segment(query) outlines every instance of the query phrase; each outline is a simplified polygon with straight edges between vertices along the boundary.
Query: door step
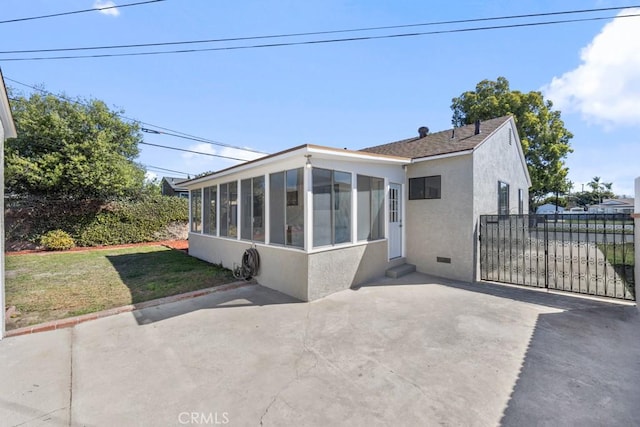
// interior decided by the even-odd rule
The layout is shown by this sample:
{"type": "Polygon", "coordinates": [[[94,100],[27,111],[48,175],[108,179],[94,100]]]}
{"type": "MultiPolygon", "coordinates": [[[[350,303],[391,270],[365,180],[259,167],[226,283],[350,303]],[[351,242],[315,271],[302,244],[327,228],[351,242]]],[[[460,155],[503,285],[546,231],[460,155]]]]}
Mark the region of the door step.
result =
{"type": "Polygon", "coordinates": [[[398,278],[416,271],[416,266],[412,264],[404,264],[400,265],[390,268],[386,270],[386,276],[393,278],[398,278]]]}

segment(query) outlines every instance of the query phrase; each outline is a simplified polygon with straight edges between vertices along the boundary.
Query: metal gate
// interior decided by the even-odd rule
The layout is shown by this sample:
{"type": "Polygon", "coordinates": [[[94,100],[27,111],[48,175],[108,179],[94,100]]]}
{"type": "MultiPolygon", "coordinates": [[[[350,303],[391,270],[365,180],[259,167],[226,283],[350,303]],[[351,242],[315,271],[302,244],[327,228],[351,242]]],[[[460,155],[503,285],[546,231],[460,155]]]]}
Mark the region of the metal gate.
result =
{"type": "Polygon", "coordinates": [[[634,267],[634,221],[630,214],[577,214],[538,215],[480,215],[480,271],[482,280],[492,281],[552,289],[631,300],[635,300],[634,267]]]}

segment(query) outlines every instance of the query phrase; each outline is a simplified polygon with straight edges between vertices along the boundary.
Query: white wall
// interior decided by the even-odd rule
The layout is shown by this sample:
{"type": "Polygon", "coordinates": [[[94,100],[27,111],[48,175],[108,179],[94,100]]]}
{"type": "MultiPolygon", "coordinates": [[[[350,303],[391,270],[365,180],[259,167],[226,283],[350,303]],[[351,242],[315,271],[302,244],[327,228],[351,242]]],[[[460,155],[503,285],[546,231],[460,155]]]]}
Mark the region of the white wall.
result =
{"type": "Polygon", "coordinates": [[[2,214],[2,218],[0,218],[0,310],[2,315],[0,321],[0,340],[4,336],[5,328],[5,255],[5,243],[4,204],[4,149],[5,133],[2,121],[0,121],[0,201],[0,207],[2,214]]]}
{"type": "Polygon", "coordinates": [[[509,214],[518,214],[518,189],[524,190],[523,199],[524,199],[523,214],[529,214],[528,195],[529,182],[527,178],[526,165],[521,155],[522,150],[520,141],[515,137],[517,132],[513,123],[509,121],[495,132],[491,137],[475,150],[473,161],[473,191],[474,195],[473,218],[474,238],[473,242],[475,265],[474,280],[479,280],[479,242],[478,238],[479,228],[479,215],[498,215],[498,180],[509,184],[509,214]]]}
{"type": "Polygon", "coordinates": [[[636,306],[639,310],[640,308],[639,300],[640,302],[640,177],[635,179],[635,208],[634,212],[635,224],[635,231],[634,235],[635,243],[635,284],[636,306]]]}
{"type": "Polygon", "coordinates": [[[498,204],[498,181],[506,182],[510,186],[509,199],[510,214],[518,214],[518,189],[524,190],[524,214],[528,213],[528,184],[525,171],[527,166],[523,164],[519,153],[521,149],[520,143],[515,136],[515,132],[509,136],[512,131],[511,122],[507,123],[497,130],[492,137],[477,148],[474,154],[473,169],[474,195],[474,217],[477,222],[478,215],[497,214],[498,204]]]}
{"type": "MultiPolygon", "coordinates": [[[[371,242],[311,253],[299,250],[260,244],[255,245],[260,257],[260,270],[255,279],[260,284],[304,301],[311,301],[341,290],[345,290],[383,275],[386,269],[391,265],[387,259],[387,240],[371,242]]],[[[253,246],[250,242],[207,236],[196,233],[189,233],[189,255],[231,269],[241,264],[243,252],[253,246]]]]}
{"type": "Polygon", "coordinates": [[[405,199],[406,219],[406,257],[408,262],[416,265],[417,271],[443,277],[471,282],[473,278],[473,227],[474,223],[472,197],[473,186],[472,161],[471,154],[418,162],[408,166],[407,177],[412,178],[437,175],[441,175],[441,199],[411,200],[405,199]],[[451,259],[451,264],[438,262],[438,257],[451,259]]]}
{"type": "Polygon", "coordinates": [[[358,285],[385,274],[385,270],[389,267],[387,240],[381,240],[364,244],[309,254],[308,259],[309,300],[314,300],[342,290],[348,289],[354,285],[358,285]]]}
{"type": "MultiPolygon", "coordinates": [[[[308,300],[307,255],[304,251],[261,245],[256,245],[260,259],[260,266],[259,273],[255,278],[260,284],[304,301],[308,300]]],[[[232,270],[236,266],[241,265],[243,252],[253,246],[250,242],[206,236],[196,233],[189,233],[189,255],[216,264],[220,264],[224,267],[232,270]]]]}

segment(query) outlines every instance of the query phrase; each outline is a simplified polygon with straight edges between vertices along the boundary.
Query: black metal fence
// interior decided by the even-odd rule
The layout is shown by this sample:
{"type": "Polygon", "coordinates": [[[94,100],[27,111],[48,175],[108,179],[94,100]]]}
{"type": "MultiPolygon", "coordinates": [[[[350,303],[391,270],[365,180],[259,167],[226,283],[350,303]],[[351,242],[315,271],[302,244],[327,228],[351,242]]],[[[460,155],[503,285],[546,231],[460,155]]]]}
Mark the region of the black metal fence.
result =
{"type": "Polygon", "coordinates": [[[631,300],[635,300],[634,266],[635,262],[634,241],[634,221],[630,214],[559,214],[555,215],[480,215],[480,271],[482,280],[501,282],[631,300]]]}

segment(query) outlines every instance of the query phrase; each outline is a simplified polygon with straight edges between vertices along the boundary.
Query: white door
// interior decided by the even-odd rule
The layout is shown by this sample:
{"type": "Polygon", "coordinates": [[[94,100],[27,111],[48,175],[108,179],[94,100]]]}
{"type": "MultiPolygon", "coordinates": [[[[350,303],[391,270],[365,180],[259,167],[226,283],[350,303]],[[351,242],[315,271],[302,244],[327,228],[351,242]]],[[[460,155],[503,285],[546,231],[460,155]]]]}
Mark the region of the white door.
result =
{"type": "Polygon", "coordinates": [[[402,256],[402,203],[401,184],[390,183],[389,198],[389,259],[397,258],[402,256]]]}

